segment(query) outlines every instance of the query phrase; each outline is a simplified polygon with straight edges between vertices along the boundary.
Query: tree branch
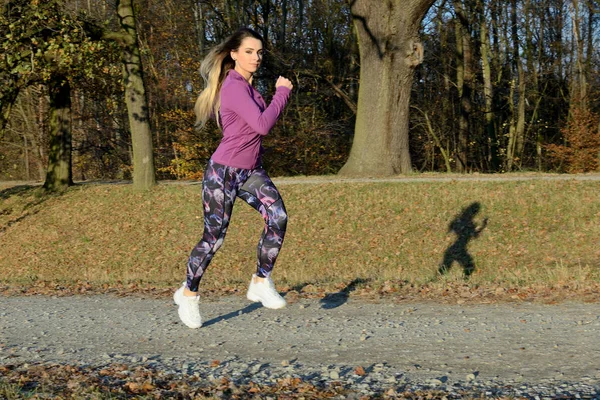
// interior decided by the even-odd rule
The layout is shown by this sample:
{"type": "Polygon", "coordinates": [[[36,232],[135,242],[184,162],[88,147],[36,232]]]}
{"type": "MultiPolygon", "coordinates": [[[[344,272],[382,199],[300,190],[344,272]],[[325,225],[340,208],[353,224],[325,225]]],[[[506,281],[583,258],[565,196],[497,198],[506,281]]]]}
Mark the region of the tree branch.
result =
{"type": "Polygon", "coordinates": [[[337,95],[341,98],[351,111],[355,114],[357,113],[357,104],[339,87],[342,85],[337,85],[332,81],[326,78],[307,70],[298,71],[298,74],[322,80],[329,84],[337,95]]]}

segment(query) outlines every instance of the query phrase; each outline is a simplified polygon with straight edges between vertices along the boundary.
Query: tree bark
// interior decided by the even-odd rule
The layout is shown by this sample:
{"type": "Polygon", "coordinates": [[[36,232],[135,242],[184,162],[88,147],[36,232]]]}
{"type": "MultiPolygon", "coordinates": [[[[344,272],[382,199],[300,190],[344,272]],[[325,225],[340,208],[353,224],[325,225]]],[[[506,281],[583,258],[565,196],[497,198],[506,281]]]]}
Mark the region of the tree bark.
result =
{"type": "Polygon", "coordinates": [[[280,36],[278,46],[281,50],[283,52],[285,52],[286,48],[286,39],[287,19],[288,9],[287,4],[287,0],[282,0],[282,6],[281,4],[282,9],[280,32],[280,36]]]}
{"type": "Polygon", "coordinates": [[[123,32],[123,71],[125,90],[125,99],[127,107],[132,140],[133,154],[133,185],[135,189],[142,190],[149,189],[156,184],[153,154],[153,147],[146,90],[143,79],[143,69],[137,37],[136,21],[133,8],[132,0],[118,0],[118,14],[123,32]]]}
{"type": "Polygon", "coordinates": [[[485,117],[485,128],[488,144],[488,158],[489,168],[495,172],[499,167],[498,140],[495,125],[494,99],[494,95],[492,78],[491,57],[492,59],[489,31],[486,18],[485,7],[485,3],[480,0],[478,5],[481,13],[480,20],[480,41],[481,63],[484,86],[485,108],[484,107],[485,117]]]}
{"type": "Polygon", "coordinates": [[[359,50],[361,63],[360,82],[354,140],[348,160],[339,173],[343,175],[388,175],[413,172],[409,150],[409,105],[414,68],[422,62],[422,46],[418,41],[418,34],[421,22],[434,0],[419,0],[376,2],[365,0],[352,0],[351,11],[358,34],[359,50]]]}
{"type": "MultiPolygon", "coordinates": [[[[576,52],[575,61],[575,76],[573,79],[573,91],[570,104],[571,106],[571,111],[576,108],[584,110],[588,110],[588,89],[586,69],[586,63],[584,59],[584,40],[581,26],[581,15],[579,1],[577,0],[572,0],[571,7],[571,17],[573,28],[573,39],[575,43],[575,47],[574,52],[576,52]]],[[[592,30],[592,25],[587,28],[592,30]]]]}
{"type": "Polygon", "coordinates": [[[52,78],[49,83],[50,131],[48,161],[48,165],[44,187],[48,191],[61,191],[73,184],[72,175],[72,159],[71,155],[72,141],[72,135],[70,87],[68,80],[63,75],[57,75],[52,78]]]}
{"type": "Polygon", "coordinates": [[[459,128],[457,146],[457,168],[458,172],[466,172],[468,167],[470,128],[470,122],[472,106],[471,101],[474,75],[472,65],[472,55],[471,34],[469,24],[469,18],[461,0],[456,0],[454,4],[455,11],[458,18],[456,22],[457,59],[457,84],[459,93],[460,103],[459,128]]]}
{"type": "Polygon", "coordinates": [[[14,104],[18,96],[19,90],[15,90],[8,93],[7,92],[4,96],[0,97],[0,138],[1,138],[4,130],[9,120],[13,104],[14,104]]]}
{"type": "Polygon", "coordinates": [[[507,151],[507,170],[510,171],[517,167],[521,166],[525,137],[525,112],[526,98],[525,93],[526,87],[525,74],[522,57],[520,56],[519,45],[517,9],[517,4],[516,0],[511,0],[511,22],[512,20],[511,34],[513,45],[513,65],[514,63],[513,73],[516,72],[517,78],[513,78],[513,83],[511,87],[510,104],[511,115],[510,119],[509,140],[507,151]],[[515,88],[517,91],[517,103],[515,108],[514,101],[515,96],[514,92],[515,88]]]}
{"type": "Polygon", "coordinates": [[[38,180],[44,179],[46,172],[45,166],[40,157],[43,153],[40,147],[38,136],[41,136],[36,120],[37,115],[31,104],[35,96],[41,95],[37,91],[32,94],[32,89],[29,87],[23,91],[21,96],[15,104],[16,110],[22,121],[22,126],[20,135],[22,135],[24,141],[26,161],[24,162],[26,167],[27,179],[31,179],[31,163],[35,162],[38,173],[35,179],[38,180]]]}
{"type": "Polygon", "coordinates": [[[203,56],[205,52],[205,22],[202,4],[200,0],[194,0],[192,5],[194,16],[194,27],[196,35],[196,39],[198,48],[198,55],[203,56]]]}
{"type": "Polygon", "coordinates": [[[298,0],[298,16],[297,20],[296,33],[294,43],[295,46],[299,46],[301,42],[304,35],[303,36],[304,12],[304,1],[306,0],[298,0]]]}

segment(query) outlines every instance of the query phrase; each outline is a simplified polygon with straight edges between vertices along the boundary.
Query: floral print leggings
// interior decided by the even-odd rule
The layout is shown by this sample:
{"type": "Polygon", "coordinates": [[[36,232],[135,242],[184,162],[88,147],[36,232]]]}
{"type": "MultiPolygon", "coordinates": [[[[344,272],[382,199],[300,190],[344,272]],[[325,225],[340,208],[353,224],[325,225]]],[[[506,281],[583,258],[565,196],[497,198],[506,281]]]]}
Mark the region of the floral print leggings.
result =
{"type": "Polygon", "coordinates": [[[206,169],[203,180],[204,232],[201,240],[193,249],[188,260],[187,271],[187,287],[192,291],[197,291],[201,279],[214,255],[222,244],[225,237],[236,197],[240,197],[256,210],[261,213],[265,221],[265,227],[258,244],[257,254],[258,258],[256,275],[260,277],[269,277],[282,245],[285,234],[287,222],[287,213],[282,199],[277,189],[263,168],[259,168],[250,170],[230,167],[216,163],[211,158],[206,169]]]}

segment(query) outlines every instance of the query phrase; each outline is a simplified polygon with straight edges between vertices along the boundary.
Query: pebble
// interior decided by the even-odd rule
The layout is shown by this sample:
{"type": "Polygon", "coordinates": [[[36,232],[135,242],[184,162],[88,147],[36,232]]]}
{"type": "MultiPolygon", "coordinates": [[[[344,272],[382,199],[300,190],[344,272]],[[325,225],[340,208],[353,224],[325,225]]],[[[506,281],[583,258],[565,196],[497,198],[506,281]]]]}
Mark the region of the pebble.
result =
{"type": "MultiPolygon", "coordinates": [[[[551,320],[545,310],[543,315],[550,323],[566,329],[560,337],[555,329],[544,344],[523,340],[541,332],[546,333],[547,327],[540,328],[540,315],[530,314],[520,317],[528,323],[518,322],[519,333],[513,344],[493,348],[488,360],[481,360],[477,352],[478,346],[496,342],[506,343],[502,338],[510,324],[481,314],[475,319],[470,308],[455,309],[455,314],[430,314],[427,306],[405,308],[396,304],[376,307],[376,312],[369,313],[371,305],[356,307],[349,302],[343,308],[323,309],[318,305],[298,304],[282,314],[244,305],[225,311],[205,305],[207,329],[188,330],[180,324],[172,308],[145,309],[140,313],[127,314],[130,318],[117,318],[114,313],[100,311],[93,323],[99,327],[110,326],[118,329],[99,339],[93,337],[82,346],[79,342],[68,340],[53,342],[57,332],[63,337],[64,323],[58,320],[66,300],[54,299],[50,302],[59,311],[48,314],[35,332],[35,339],[17,335],[17,328],[38,321],[30,318],[15,320],[23,308],[14,306],[7,313],[4,299],[0,299],[1,315],[13,321],[8,325],[1,320],[0,360],[2,364],[12,364],[24,369],[24,363],[40,364],[39,351],[44,357],[42,363],[73,363],[95,368],[123,363],[169,371],[183,378],[194,376],[199,385],[229,379],[235,387],[253,382],[262,385],[276,385],[281,378],[296,378],[319,387],[335,382],[348,390],[348,399],[365,397],[384,398],[387,393],[415,392],[434,389],[449,399],[493,397],[536,399],[575,398],[600,400],[600,368],[596,364],[582,374],[574,375],[557,362],[552,361],[558,370],[531,383],[531,367],[514,361],[515,351],[525,362],[527,355],[537,350],[559,354],[555,345],[570,352],[569,331],[583,335],[595,323],[600,323],[597,313],[573,317],[561,325],[551,320]],[[395,348],[405,366],[400,368],[385,356],[375,358],[369,353],[384,345],[390,336],[400,344],[395,348]],[[448,352],[437,340],[451,344],[464,343],[457,355],[458,364],[443,358],[427,359],[427,355],[448,352]],[[510,377],[484,370],[478,373],[479,364],[501,363],[507,367],[512,358],[510,377]],[[260,343],[270,354],[238,352],[231,344],[237,341],[242,345],[260,343]],[[424,348],[405,353],[402,344],[422,337],[426,339],[424,348]],[[357,318],[351,314],[333,318],[337,311],[347,312],[353,308],[362,308],[372,319],[357,318]],[[180,351],[161,354],[154,344],[160,340],[160,336],[167,336],[163,342],[180,351]],[[362,366],[366,374],[355,375],[357,366],[362,366]],[[284,342],[275,339],[282,334],[289,335],[284,342]],[[193,356],[186,352],[186,345],[193,346],[193,356]],[[231,314],[231,319],[221,321],[217,317],[231,314]],[[132,327],[126,325],[131,319],[132,327]]],[[[84,320],[80,327],[67,329],[67,335],[78,339],[91,329],[86,327],[90,320],[84,320]]],[[[110,298],[102,297],[95,307],[101,309],[110,298]]],[[[587,357],[593,357],[598,348],[593,345],[587,357]]],[[[33,302],[35,298],[24,298],[22,302],[33,302]]],[[[557,316],[577,314],[556,312],[557,316]]],[[[485,309],[493,313],[495,305],[485,309]]]]}
{"type": "MultiPolygon", "coordinates": [[[[340,382],[349,392],[345,399],[368,397],[385,397],[397,392],[400,384],[403,391],[414,392],[429,390],[435,387],[436,392],[443,392],[447,399],[456,399],[466,397],[513,397],[534,399],[565,398],[600,400],[600,384],[592,382],[588,383],[556,382],[549,379],[544,385],[519,383],[514,380],[506,380],[499,382],[494,379],[480,381],[474,373],[467,375],[465,381],[452,381],[446,376],[426,379],[412,378],[383,363],[374,365],[372,370],[378,372],[352,378],[355,366],[333,364],[317,366],[313,365],[306,365],[294,360],[285,360],[280,364],[261,363],[258,359],[248,362],[234,357],[223,361],[215,368],[209,361],[192,363],[176,358],[162,358],[154,355],[152,368],[168,371],[181,377],[194,376],[198,379],[198,384],[214,384],[225,378],[230,379],[233,385],[238,386],[253,382],[260,385],[276,385],[280,378],[299,378],[320,388],[332,381],[340,382]]],[[[80,364],[101,368],[110,365],[113,359],[126,358],[122,355],[115,354],[108,359],[104,365],[80,364]]],[[[142,362],[140,357],[140,363],[133,363],[132,367],[139,365],[148,367],[148,362],[142,362]]],[[[22,364],[19,368],[29,368],[30,364],[22,364]]]]}

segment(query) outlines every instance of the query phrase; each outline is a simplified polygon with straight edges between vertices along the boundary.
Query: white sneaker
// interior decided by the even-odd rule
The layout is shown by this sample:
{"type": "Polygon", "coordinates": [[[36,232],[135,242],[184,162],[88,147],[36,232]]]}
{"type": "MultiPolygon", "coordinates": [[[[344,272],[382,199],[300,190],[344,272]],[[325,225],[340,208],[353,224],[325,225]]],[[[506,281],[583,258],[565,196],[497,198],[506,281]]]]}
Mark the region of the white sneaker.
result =
{"type": "Polygon", "coordinates": [[[198,328],[202,326],[202,321],[199,308],[199,296],[190,297],[184,295],[184,290],[186,283],[184,282],[181,288],[176,291],[173,296],[174,302],[179,306],[178,313],[181,320],[184,324],[190,328],[198,328]]]}
{"type": "Polygon", "coordinates": [[[279,309],[286,306],[286,301],[276,290],[274,285],[270,277],[261,282],[256,281],[257,276],[253,273],[252,279],[247,292],[247,298],[254,302],[261,302],[264,307],[272,309],[279,309]]]}

